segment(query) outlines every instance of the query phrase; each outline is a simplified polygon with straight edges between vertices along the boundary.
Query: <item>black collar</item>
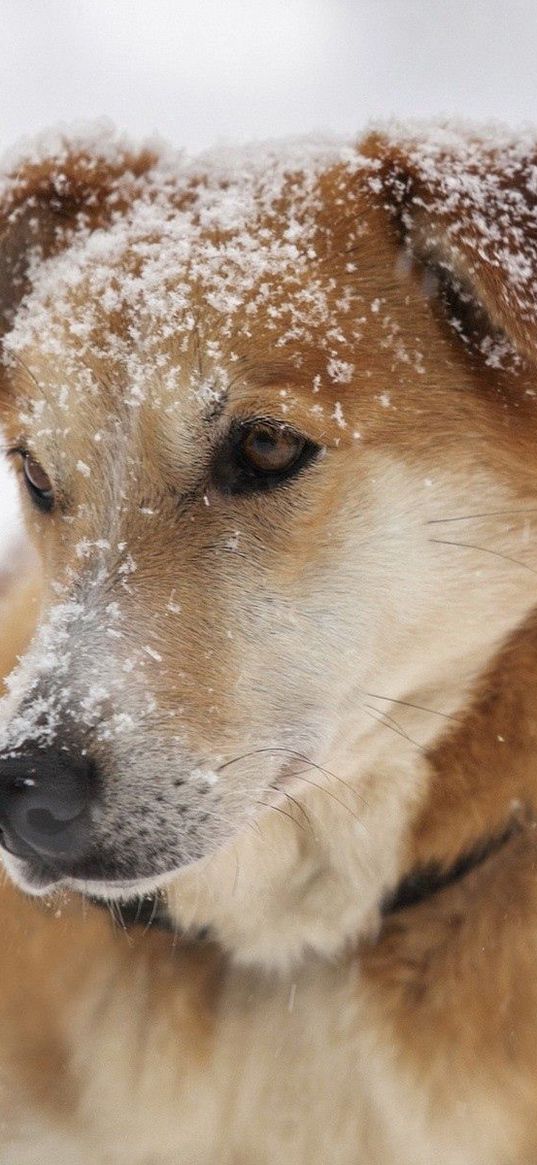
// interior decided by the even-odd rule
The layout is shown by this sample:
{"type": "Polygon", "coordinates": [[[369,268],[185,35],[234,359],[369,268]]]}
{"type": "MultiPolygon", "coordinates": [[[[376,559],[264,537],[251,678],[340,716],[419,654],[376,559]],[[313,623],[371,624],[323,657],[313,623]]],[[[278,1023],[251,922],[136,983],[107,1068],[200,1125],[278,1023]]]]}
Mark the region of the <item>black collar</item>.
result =
{"type": "Polygon", "coordinates": [[[433,862],[415,870],[401,880],[394,890],[387,894],[382,904],[381,911],[384,916],[393,914],[401,910],[416,906],[451,886],[461,881],[470,873],[485,863],[487,859],[499,851],[520,829],[519,822],[510,822],[502,833],[486,839],[462,855],[449,868],[443,868],[440,863],[433,862]]]}

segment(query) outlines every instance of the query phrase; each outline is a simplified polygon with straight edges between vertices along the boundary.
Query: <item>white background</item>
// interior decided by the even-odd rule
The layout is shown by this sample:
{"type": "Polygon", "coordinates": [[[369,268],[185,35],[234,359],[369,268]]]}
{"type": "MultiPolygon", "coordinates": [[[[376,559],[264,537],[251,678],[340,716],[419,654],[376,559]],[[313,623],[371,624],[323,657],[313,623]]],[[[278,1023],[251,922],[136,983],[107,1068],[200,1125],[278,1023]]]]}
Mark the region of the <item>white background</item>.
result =
{"type": "Polygon", "coordinates": [[[193,149],[224,139],[272,136],[326,129],[347,134],[356,133],[370,117],[393,114],[427,116],[442,112],[515,120],[534,119],[537,90],[537,0],[0,0],[0,144],[59,120],[107,115],[137,135],[158,132],[193,149]]]}
{"type": "MultiPolygon", "coordinates": [[[[0,148],[53,123],[107,116],[137,137],[157,133],[194,150],[218,141],[323,131],[354,136],[372,119],[456,113],[480,119],[499,119],[513,122],[536,120],[537,82],[537,0],[0,0],[0,148]]],[[[0,552],[10,555],[15,509],[12,495],[0,471],[0,552]]]]}

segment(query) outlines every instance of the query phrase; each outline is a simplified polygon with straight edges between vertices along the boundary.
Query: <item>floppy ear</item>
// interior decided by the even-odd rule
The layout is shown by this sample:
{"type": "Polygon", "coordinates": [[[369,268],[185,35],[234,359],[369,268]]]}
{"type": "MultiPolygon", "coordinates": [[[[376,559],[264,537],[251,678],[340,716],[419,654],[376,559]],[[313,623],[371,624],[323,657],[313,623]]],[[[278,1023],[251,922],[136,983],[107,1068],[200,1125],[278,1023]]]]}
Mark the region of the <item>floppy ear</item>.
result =
{"type": "Polygon", "coordinates": [[[373,135],[366,141],[362,152],[373,160],[376,167],[373,189],[379,188],[408,248],[418,259],[437,266],[451,278],[464,298],[480,305],[495,329],[501,329],[522,355],[534,362],[537,357],[537,140],[526,137],[510,138],[502,131],[481,135],[436,126],[406,137],[373,135]]]}
{"type": "Polygon", "coordinates": [[[30,272],[32,264],[59,252],[67,243],[70,235],[80,226],[93,229],[104,224],[113,214],[132,199],[137,180],[155,163],[155,157],[148,149],[135,153],[110,133],[102,132],[79,139],[56,135],[46,143],[38,143],[0,173],[0,338],[10,325],[21,299],[31,285],[30,272]]]}

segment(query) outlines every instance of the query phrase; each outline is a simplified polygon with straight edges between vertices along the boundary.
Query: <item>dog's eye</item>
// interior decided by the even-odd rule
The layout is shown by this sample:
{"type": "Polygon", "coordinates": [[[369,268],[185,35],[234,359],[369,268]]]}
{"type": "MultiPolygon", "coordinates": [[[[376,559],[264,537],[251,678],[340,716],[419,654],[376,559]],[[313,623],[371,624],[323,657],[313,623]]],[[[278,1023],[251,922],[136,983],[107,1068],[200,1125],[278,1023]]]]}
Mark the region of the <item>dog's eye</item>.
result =
{"type": "Polygon", "coordinates": [[[269,489],[281,484],[297,473],[320,451],[317,445],[291,428],[275,421],[255,420],[235,425],[230,434],[229,442],[218,454],[214,470],[215,481],[218,487],[229,493],[244,493],[269,489]]]}
{"type": "Polygon", "coordinates": [[[242,457],[249,468],[262,473],[285,473],[293,467],[303,450],[306,439],[283,426],[276,428],[265,423],[259,423],[246,428],[239,440],[239,448],[242,457]]]}
{"type": "Polygon", "coordinates": [[[23,470],[26,484],[32,500],[44,511],[50,511],[54,505],[54,491],[52,483],[47,473],[36,459],[29,452],[23,452],[23,470]]]}

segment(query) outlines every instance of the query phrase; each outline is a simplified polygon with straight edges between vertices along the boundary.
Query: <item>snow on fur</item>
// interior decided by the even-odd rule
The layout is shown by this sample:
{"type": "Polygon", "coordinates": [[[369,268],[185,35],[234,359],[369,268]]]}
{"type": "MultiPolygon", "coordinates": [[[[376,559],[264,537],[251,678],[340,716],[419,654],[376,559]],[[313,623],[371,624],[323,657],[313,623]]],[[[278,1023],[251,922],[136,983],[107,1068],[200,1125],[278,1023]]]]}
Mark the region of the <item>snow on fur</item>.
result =
{"type": "MultiPolygon", "coordinates": [[[[185,380],[200,405],[210,408],[226,390],[236,361],[249,350],[254,323],[264,331],[268,351],[296,356],[314,335],[325,356],[324,372],[311,378],[312,412],[323,413],[323,387],[334,390],[327,417],[341,431],[347,429],[340,388],[352,388],[360,345],[360,328],[367,318],[383,316],[384,302],[364,303],[359,288],[361,222],[348,225],[350,258],[345,267],[345,285],[339,288],[324,261],[319,225],[322,202],[320,179],[327,169],[339,174],[343,193],[355,175],[374,200],[401,214],[410,234],[415,210],[425,210],[431,242],[444,230],[455,256],[460,247],[506,273],[505,296],[512,297],[522,318],[534,324],[537,311],[536,148],[534,135],[513,138],[503,130],[481,131],[449,126],[386,126],[376,146],[311,140],[214,151],[193,159],[155,144],[139,172],[128,163],[137,151],[106,128],[48,135],[10,155],[0,169],[0,215],[14,215],[29,166],[43,166],[53,175],[53,189],[60,195],[72,179],[67,172],[71,156],[83,157],[86,174],[101,165],[128,168],[111,183],[109,225],[93,230],[82,207],[67,249],[45,261],[36,248],[30,265],[31,287],[4,342],[4,359],[9,363],[33,345],[54,365],[57,402],[66,410],[70,394],[100,392],[105,379],[121,386],[123,405],[134,410],[146,403],[170,412],[177,406],[185,380]],[[203,318],[210,322],[203,330],[202,369],[183,357],[203,318]],[[351,343],[340,327],[342,314],[356,317],[351,343]],[[114,203],[114,183],[129,199],[114,203]]],[[[62,633],[74,617],[69,599],[53,610],[32,655],[36,676],[53,668],[63,676],[62,633]]],[[[383,341],[401,363],[410,361],[393,320],[385,315],[383,341]]],[[[42,709],[35,707],[32,724],[11,725],[10,744],[18,747],[28,730],[35,732],[42,709]]],[[[100,708],[100,689],[88,693],[81,714],[92,724],[100,708]]],[[[9,707],[28,672],[24,665],[14,678],[9,707]]],[[[502,361],[502,349],[488,337],[490,363],[502,361]]],[[[392,392],[379,394],[379,409],[391,408],[392,392]]],[[[123,584],[137,565],[126,555],[123,584]]],[[[95,550],[81,543],[77,552],[82,562],[95,550]]],[[[419,352],[412,357],[417,376],[424,372],[419,352]]],[[[110,614],[110,638],[122,635],[110,614]]],[[[91,472],[82,459],[76,468],[84,478],[91,472]]],[[[159,663],[159,652],[146,645],[146,654],[159,663]]],[[[31,405],[35,420],[42,402],[31,405]]],[[[288,408],[282,389],[281,412],[288,408]]]]}

